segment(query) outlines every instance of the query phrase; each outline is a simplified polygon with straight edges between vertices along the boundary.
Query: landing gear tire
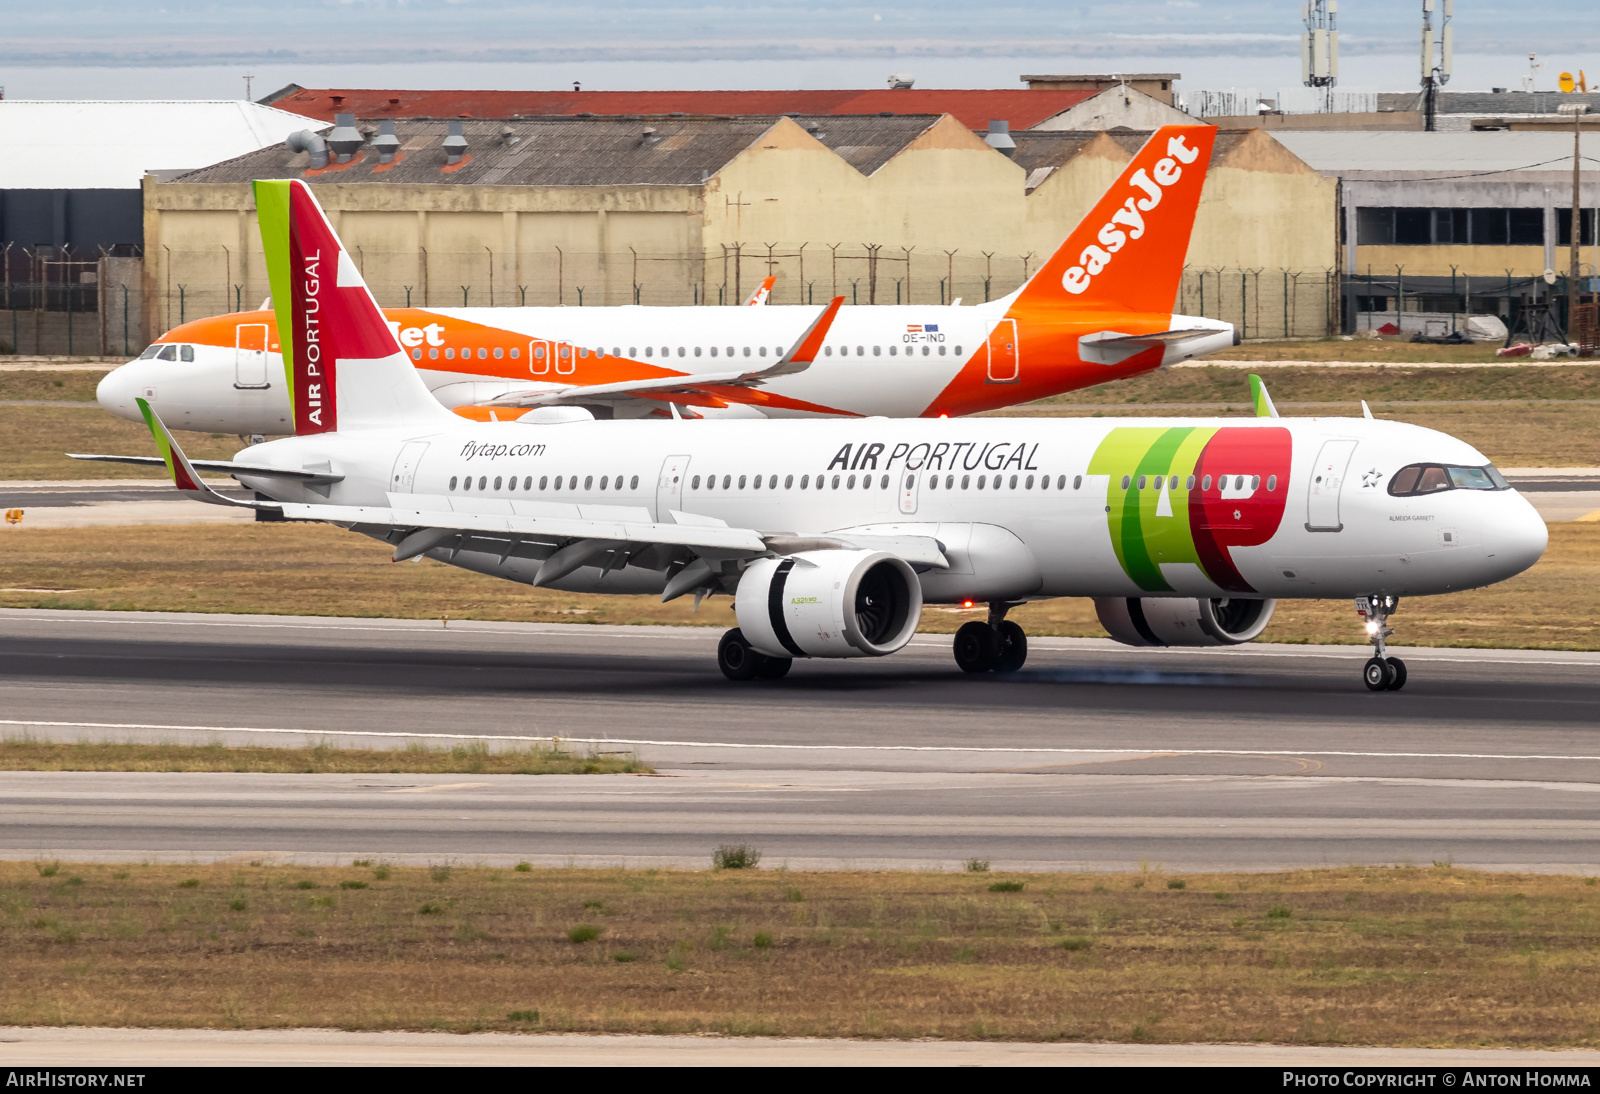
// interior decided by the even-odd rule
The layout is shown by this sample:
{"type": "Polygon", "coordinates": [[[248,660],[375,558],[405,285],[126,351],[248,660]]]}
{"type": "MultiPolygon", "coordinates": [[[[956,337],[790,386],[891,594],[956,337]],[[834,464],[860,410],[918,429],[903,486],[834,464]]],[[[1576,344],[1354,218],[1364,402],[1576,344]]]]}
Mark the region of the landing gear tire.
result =
{"type": "Polygon", "coordinates": [[[747,681],[757,678],[769,658],[752,648],[739,629],[735,628],[725,633],[718,645],[718,665],[725,677],[735,681],[747,681]]]}
{"type": "Polygon", "coordinates": [[[997,629],[998,655],[995,667],[996,671],[1009,673],[1017,671],[1023,667],[1027,657],[1027,641],[1025,633],[1019,625],[1006,619],[1000,623],[997,629]]]}
{"type": "Polygon", "coordinates": [[[1407,671],[1404,662],[1398,658],[1388,657],[1386,662],[1390,670],[1390,682],[1387,689],[1397,691],[1404,687],[1407,677],[1407,671]]]}
{"type": "Polygon", "coordinates": [[[1383,658],[1374,656],[1365,663],[1363,670],[1363,680],[1367,688],[1372,691],[1379,691],[1388,690],[1394,687],[1395,671],[1390,667],[1390,663],[1383,658]]]}
{"type": "Polygon", "coordinates": [[[793,663],[793,658],[780,658],[761,655],[765,657],[756,674],[758,679],[769,680],[781,679],[789,673],[793,663]]]}
{"type": "Polygon", "coordinates": [[[998,666],[1000,651],[995,629],[987,623],[974,620],[963,625],[956,633],[953,645],[955,660],[962,670],[969,673],[980,673],[990,671],[998,666]]]}

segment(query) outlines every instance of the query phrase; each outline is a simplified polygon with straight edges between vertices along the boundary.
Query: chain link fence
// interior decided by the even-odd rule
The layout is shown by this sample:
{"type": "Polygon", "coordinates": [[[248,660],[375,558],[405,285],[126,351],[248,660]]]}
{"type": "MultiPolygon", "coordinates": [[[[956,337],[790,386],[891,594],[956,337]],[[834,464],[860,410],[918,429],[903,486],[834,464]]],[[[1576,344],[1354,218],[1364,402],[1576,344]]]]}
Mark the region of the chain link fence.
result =
{"type": "Polygon", "coordinates": [[[1331,268],[1297,270],[1185,267],[1175,310],[1180,313],[1218,319],[1234,324],[1245,340],[1321,338],[1338,332],[1341,283],[1339,275],[1331,268]]]}

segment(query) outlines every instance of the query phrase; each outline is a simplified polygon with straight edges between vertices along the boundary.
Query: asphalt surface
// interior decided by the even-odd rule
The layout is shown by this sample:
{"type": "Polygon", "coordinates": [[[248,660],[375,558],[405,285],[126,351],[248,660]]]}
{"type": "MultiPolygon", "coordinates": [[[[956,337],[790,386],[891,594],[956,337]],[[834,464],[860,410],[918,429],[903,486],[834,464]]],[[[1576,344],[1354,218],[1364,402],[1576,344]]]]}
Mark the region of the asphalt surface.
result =
{"type": "Polygon", "coordinates": [[[1522,651],[1403,650],[1411,679],[1402,693],[1367,693],[1358,678],[1364,647],[1251,646],[1228,650],[1132,650],[1097,640],[1035,639],[1026,669],[1012,676],[967,677],[954,668],[945,637],[920,636],[900,655],[868,662],[800,663],[783,682],[731,685],[714,668],[716,630],[64,612],[0,610],[0,732],[45,738],[380,746],[486,740],[494,748],[559,738],[577,748],[638,754],[658,777],[0,773],[0,856],[113,860],[255,858],[315,862],[384,855],[398,861],[702,864],[718,843],[751,841],[772,865],[953,868],[970,856],[1015,869],[1269,869],[1318,864],[1437,862],[1540,871],[1600,872],[1600,655],[1522,651]]]}

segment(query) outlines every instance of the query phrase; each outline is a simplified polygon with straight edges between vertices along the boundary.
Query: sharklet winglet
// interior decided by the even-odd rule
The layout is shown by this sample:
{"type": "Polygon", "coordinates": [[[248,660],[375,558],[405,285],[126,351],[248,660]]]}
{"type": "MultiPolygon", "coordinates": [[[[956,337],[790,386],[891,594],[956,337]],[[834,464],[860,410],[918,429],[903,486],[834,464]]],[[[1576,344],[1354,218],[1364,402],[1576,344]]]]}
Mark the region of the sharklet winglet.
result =
{"type": "Polygon", "coordinates": [[[184,453],[176,440],[145,398],[136,398],[136,402],[170,474],[176,489],[198,501],[215,504],[256,509],[280,509],[279,504],[235,499],[221,494],[205,483],[184,453]]]}

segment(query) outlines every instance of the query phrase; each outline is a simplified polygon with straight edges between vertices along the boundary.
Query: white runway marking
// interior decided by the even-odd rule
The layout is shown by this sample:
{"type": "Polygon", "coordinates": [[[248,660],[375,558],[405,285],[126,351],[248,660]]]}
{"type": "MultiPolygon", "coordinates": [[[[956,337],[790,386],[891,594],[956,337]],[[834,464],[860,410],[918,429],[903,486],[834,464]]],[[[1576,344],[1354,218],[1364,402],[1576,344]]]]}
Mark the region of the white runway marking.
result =
{"type": "Polygon", "coordinates": [[[1387,752],[1340,750],[1201,749],[1169,746],[1068,748],[1049,746],[1028,747],[1016,746],[801,744],[582,737],[556,735],[462,734],[411,732],[296,729],[292,728],[55,721],[0,718],[0,726],[219,733],[249,733],[335,737],[540,742],[550,743],[809,752],[888,752],[1065,755],[1200,756],[1312,756],[1391,759],[1425,758],[1430,759],[1590,762],[1600,761],[1600,755],[1459,753],[1395,751],[1387,752]]]}

